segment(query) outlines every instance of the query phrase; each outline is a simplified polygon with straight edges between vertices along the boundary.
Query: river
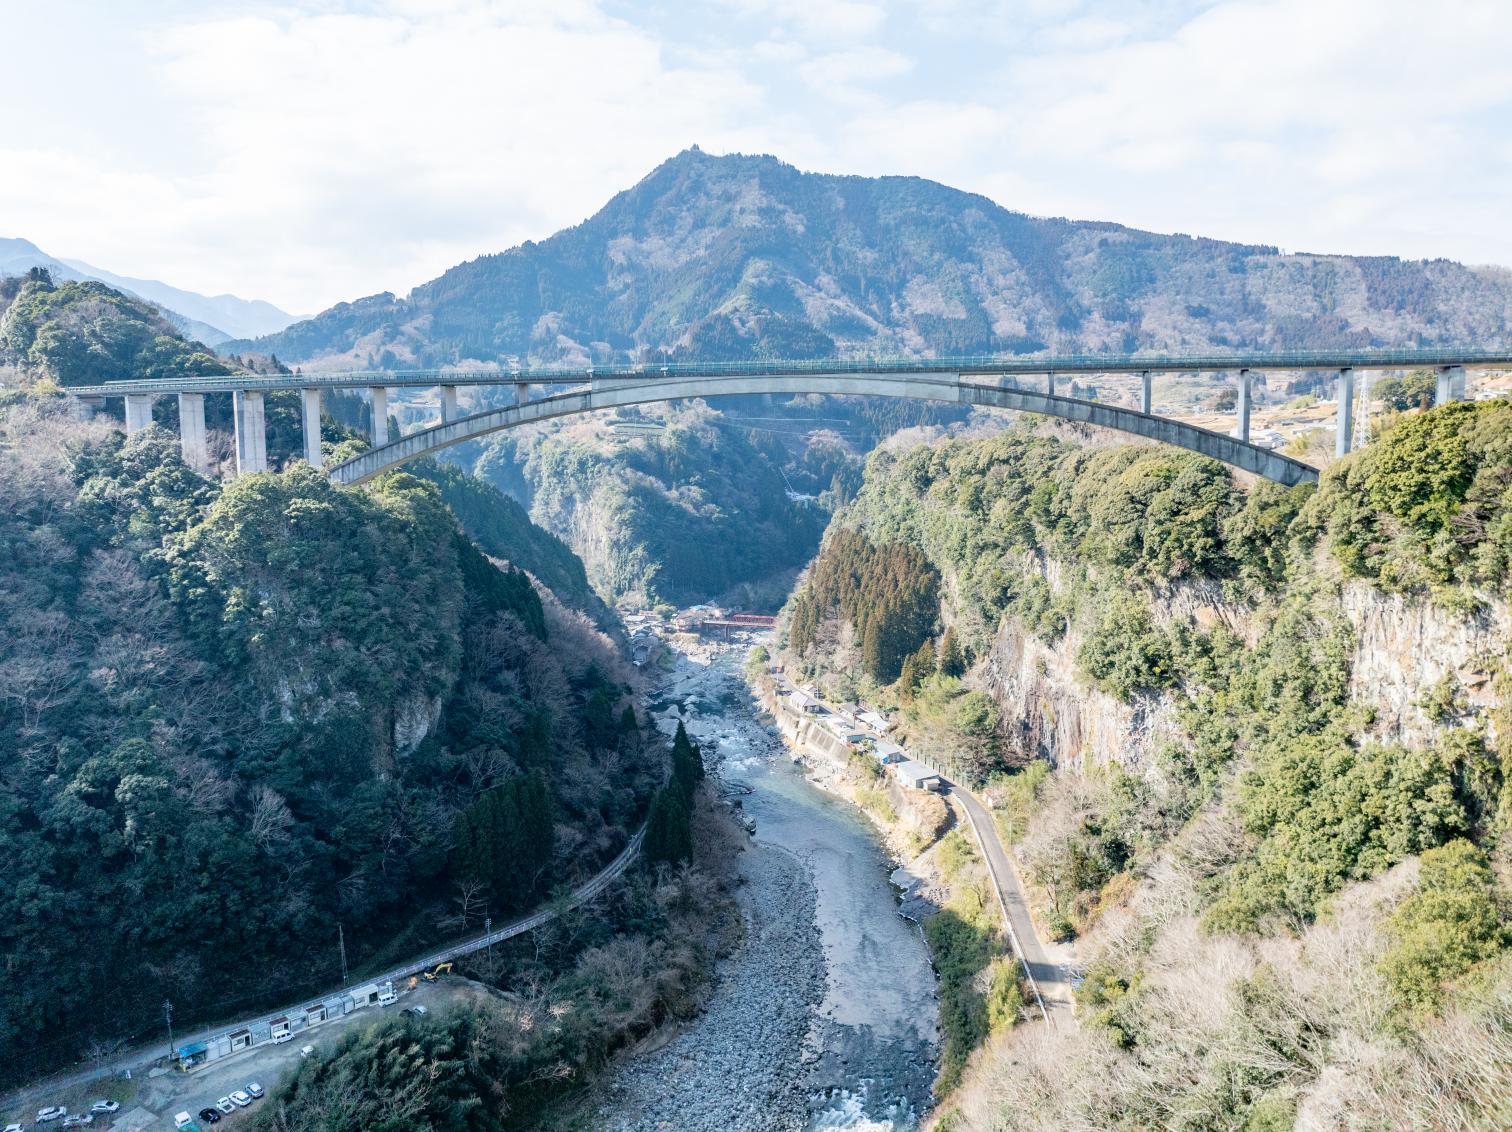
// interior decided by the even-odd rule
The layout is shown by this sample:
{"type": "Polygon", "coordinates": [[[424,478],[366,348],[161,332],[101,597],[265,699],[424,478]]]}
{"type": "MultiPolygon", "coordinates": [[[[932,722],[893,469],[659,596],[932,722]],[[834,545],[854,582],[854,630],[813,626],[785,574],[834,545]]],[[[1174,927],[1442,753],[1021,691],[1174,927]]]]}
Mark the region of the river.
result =
{"type": "Polygon", "coordinates": [[[912,1129],[927,1109],[936,1065],[937,1017],[934,976],[918,926],[902,917],[889,879],[890,864],[879,838],[855,808],[807,783],[774,730],[762,725],[742,674],[745,649],[731,648],[693,657],[679,654],[653,706],[660,725],[670,731],[681,717],[720,783],[750,788],[740,801],[756,827],[751,846],[740,858],[739,898],[747,924],[746,943],[720,966],[708,1009],[664,1047],[620,1069],[599,1114],[602,1126],[622,1132],[674,1129],[678,1132],[750,1132],[852,1129],[869,1132],[912,1129]]]}

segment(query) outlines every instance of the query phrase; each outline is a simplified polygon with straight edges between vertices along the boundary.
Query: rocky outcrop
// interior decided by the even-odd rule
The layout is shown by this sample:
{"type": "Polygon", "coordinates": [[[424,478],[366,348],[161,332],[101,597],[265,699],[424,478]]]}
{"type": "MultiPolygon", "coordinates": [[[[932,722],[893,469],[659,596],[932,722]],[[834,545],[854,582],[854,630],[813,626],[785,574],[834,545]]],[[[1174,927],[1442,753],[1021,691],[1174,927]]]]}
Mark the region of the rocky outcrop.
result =
{"type": "Polygon", "coordinates": [[[1384,593],[1364,583],[1350,583],[1343,587],[1339,605],[1353,628],[1355,643],[1352,666],[1352,698],[1375,708],[1377,714],[1372,730],[1381,739],[1416,746],[1429,742],[1435,728],[1448,721],[1484,715],[1497,705],[1496,674],[1505,662],[1512,624],[1506,600],[1482,596],[1473,611],[1461,612],[1423,598],[1384,593]]]}
{"type": "Polygon", "coordinates": [[[414,751],[432,731],[440,720],[443,704],[442,696],[429,697],[417,692],[403,697],[394,705],[393,744],[396,755],[401,757],[414,751]]]}
{"type": "Polygon", "coordinates": [[[1141,696],[1133,703],[1125,703],[1089,684],[1076,670],[1075,658],[1081,642],[1080,634],[1071,630],[1052,646],[1037,639],[1012,620],[1004,621],[979,676],[999,706],[1002,732],[1011,760],[1023,764],[1042,757],[1054,766],[1080,768],[1116,760],[1132,772],[1147,764],[1159,742],[1177,736],[1172,703],[1168,696],[1141,696]]]}
{"type": "MultiPolygon", "coordinates": [[[[1487,717],[1498,701],[1496,676],[1504,663],[1512,633],[1512,613],[1503,599],[1481,596],[1472,612],[1451,608],[1425,597],[1387,594],[1363,582],[1349,582],[1337,591],[1337,610],[1353,631],[1351,698],[1376,712],[1370,733],[1381,741],[1421,746],[1431,742],[1437,727],[1487,717]]],[[[1145,695],[1128,704],[1094,687],[1077,669],[1076,656],[1083,639],[1075,627],[1049,646],[1011,619],[1005,620],[980,671],[980,679],[1000,707],[1002,730],[1010,755],[1023,762],[1042,757],[1053,765],[1079,768],[1115,760],[1132,773],[1147,772],[1160,743],[1180,738],[1171,695],[1145,695]]],[[[1187,623],[1209,630],[1221,625],[1253,644],[1265,629],[1249,608],[1226,601],[1217,582],[1177,585],[1151,603],[1158,624],[1187,623]]],[[[1055,586],[1058,568],[1048,562],[1043,574],[1055,586]]]]}

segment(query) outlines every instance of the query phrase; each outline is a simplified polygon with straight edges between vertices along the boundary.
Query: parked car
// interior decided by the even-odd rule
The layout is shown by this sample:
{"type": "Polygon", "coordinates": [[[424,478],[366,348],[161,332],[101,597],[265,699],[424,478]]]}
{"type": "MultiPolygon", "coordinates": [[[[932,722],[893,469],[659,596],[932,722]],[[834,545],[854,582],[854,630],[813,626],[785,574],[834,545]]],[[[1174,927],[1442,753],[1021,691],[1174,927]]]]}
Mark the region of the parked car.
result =
{"type": "Polygon", "coordinates": [[[303,1046],[300,1051],[300,1055],[303,1059],[314,1053],[316,1047],[312,1044],[303,1046]]]}
{"type": "Polygon", "coordinates": [[[258,1082],[250,1082],[245,1086],[246,1091],[252,1098],[257,1099],[263,1097],[264,1093],[263,1087],[258,1082]]]}
{"type": "Polygon", "coordinates": [[[70,1115],[64,1118],[62,1127],[67,1128],[90,1126],[94,1122],[94,1117],[92,1113],[70,1115]]]}
{"type": "Polygon", "coordinates": [[[292,1040],[293,1036],[292,1032],[284,1031],[271,1037],[271,1041],[275,1044],[281,1044],[292,1040]]]}
{"type": "Polygon", "coordinates": [[[235,1106],[229,1097],[224,1096],[215,1101],[215,1106],[222,1114],[229,1114],[235,1111],[235,1106]]]}
{"type": "Polygon", "coordinates": [[[91,1111],[97,1114],[113,1114],[120,1110],[121,1106],[119,1102],[112,1100],[100,1100],[93,1103],[91,1111]]]}
{"type": "Polygon", "coordinates": [[[207,1124],[214,1124],[219,1122],[222,1118],[220,1113],[214,1107],[208,1107],[203,1109],[199,1113],[199,1118],[207,1124]]]}
{"type": "Polygon", "coordinates": [[[5,1126],[3,1132],[25,1132],[25,1126],[19,1123],[12,1123],[5,1126]]]}
{"type": "Polygon", "coordinates": [[[174,1127],[181,1132],[199,1132],[187,1110],[174,1115],[174,1127]]]}
{"type": "Polygon", "coordinates": [[[235,1090],[230,1095],[230,1099],[239,1107],[247,1107],[252,1103],[252,1099],[250,1095],[243,1090],[235,1090]]]}
{"type": "Polygon", "coordinates": [[[428,1012],[427,1006],[422,1005],[416,1005],[410,1009],[412,1009],[414,1014],[418,1016],[425,1016],[428,1012]]]}
{"type": "Polygon", "coordinates": [[[38,1124],[52,1122],[67,1117],[67,1106],[48,1106],[38,1111],[36,1119],[38,1124]]]}

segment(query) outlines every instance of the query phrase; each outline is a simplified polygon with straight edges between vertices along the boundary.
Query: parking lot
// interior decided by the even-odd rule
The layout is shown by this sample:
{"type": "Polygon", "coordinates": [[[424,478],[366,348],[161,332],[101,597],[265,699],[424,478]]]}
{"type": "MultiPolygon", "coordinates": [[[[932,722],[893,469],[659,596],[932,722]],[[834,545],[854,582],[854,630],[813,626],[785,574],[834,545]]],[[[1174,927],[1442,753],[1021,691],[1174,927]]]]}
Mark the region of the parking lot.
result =
{"type": "MultiPolygon", "coordinates": [[[[120,1079],[64,1090],[22,1109],[12,1105],[0,1111],[0,1127],[18,1121],[30,1132],[33,1128],[62,1131],[62,1121],[36,1125],[36,1111],[47,1105],[64,1105],[70,1113],[87,1112],[94,1100],[116,1099],[122,1106],[114,1116],[97,1116],[90,1129],[141,1130],[145,1132],[171,1132],[175,1112],[188,1111],[203,1132],[206,1124],[199,1120],[199,1112],[251,1082],[258,1082],[270,1097],[285,1078],[296,1072],[305,1045],[314,1045],[314,1057],[334,1049],[348,1033],[395,1016],[400,1010],[423,1004],[428,1010],[444,1010],[452,1003],[475,993],[473,984],[463,979],[446,978],[435,984],[422,984],[412,991],[402,991],[395,1007],[365,1009],[331,1020],[283,1044],[264,1043],[237,1054],[210,1063],[192,1073],[171,1072],[155,1077],[142,1075],[128,1081],[120,1079]]],[[[216,1132],[230,1132],[246,1125],[268,1100],[266,1096],[246,1108],[239,1108],[214,1125],[216,1132]]]]}

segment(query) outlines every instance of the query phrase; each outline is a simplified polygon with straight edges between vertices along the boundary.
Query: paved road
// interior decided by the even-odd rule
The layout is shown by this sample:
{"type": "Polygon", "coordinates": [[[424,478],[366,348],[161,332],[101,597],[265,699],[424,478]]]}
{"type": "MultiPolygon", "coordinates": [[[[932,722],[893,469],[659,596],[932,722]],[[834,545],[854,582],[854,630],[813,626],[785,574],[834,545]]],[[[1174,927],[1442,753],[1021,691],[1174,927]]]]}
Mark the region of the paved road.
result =
{"type": "MultiPolygon", "coordinates": [[[[941,780],[952,795],[960,800],[972,826],[997,890],[1000,906],[1014,950],[1027,971],[1035,999],[1046,1019],[1052,1024],[1073,1025],[1074,994],[1069,970],[1051,959],[1030,914],[1025,890],[1012,859],[1003,846],[991,813],[970,791],[940,774],[941,780]]],[[[779,689],[794,690],[791,682],[782,674],[774,681],[779,689]]],[[[838,715],[834,707],[815,698],[827,714],[838,715]]]]}
{"type": "Polygon", "coordinates": [[[942,777],[953,797],[959,799],[969,818],[997,889],[1000,905],[1015,949],[1024,965],[1046,1018],[1053,1024],[1070,1024],[1074,1000],[1070,974],[1064,967],[1051,960],[1030,914],[1024,889],[1015,865],[1002,844],[990,811],[969,790],[942,777]]]}
{"type": "MultiPolygon", "coordinates": [[[[538,927],[556,917],[560,911],[572,909],[593,898],[627,870],[639,853],[645,832],[644,826],[632,838],[620,855],[600,872],[573,891],[564,904],[556,904],[516,920],[488,934],[453,945],[362,981],[374,983],[398,982],[442,962],[470,954],[538,927]]],[[[0,1098],[0,1108],[29,1103],[48,1103],[46,1096],[115,1075],[129,1068],[135,1075],[148,1070],[162,1055],[165,1042],[156,1041],[150,1045],[139,1047],[106,1063],[53,1078],[0,1098]]],[[[260,1024],[266,1026],[272,1018],[295,1013],[305,1005],[342,992],[340,987],[301,998],[298,1003],[239,1022],[220,1024],[191,1033],[175,1034],[175,1047],[212,1040],[228,1033],[260,1024]]]]}

